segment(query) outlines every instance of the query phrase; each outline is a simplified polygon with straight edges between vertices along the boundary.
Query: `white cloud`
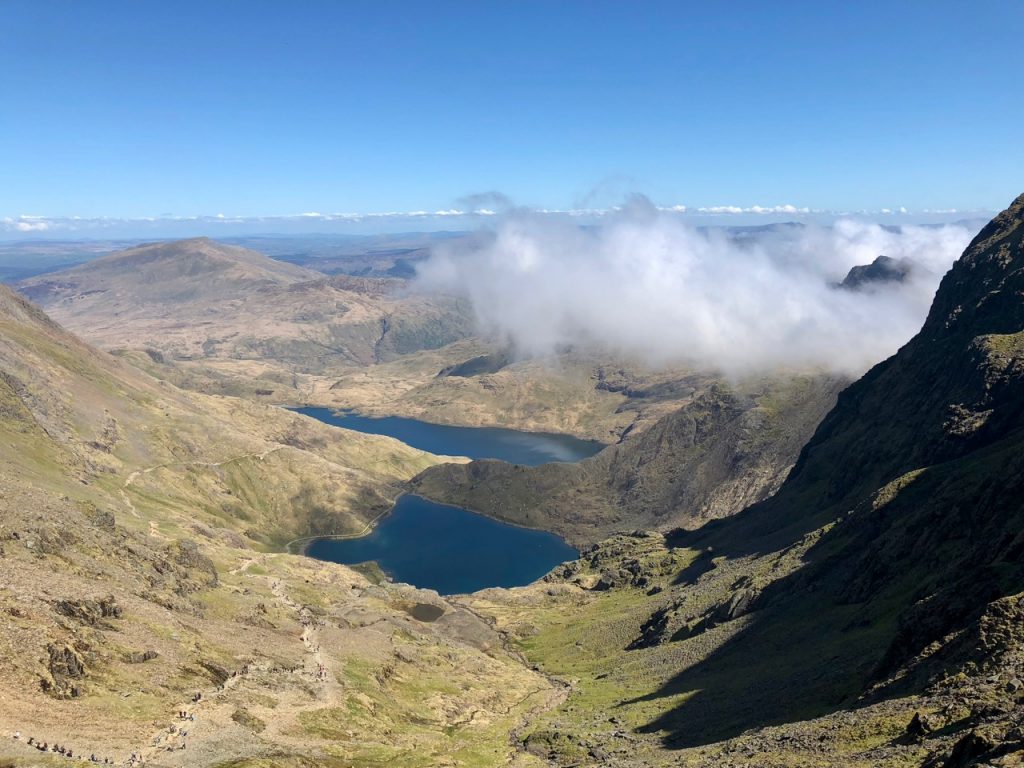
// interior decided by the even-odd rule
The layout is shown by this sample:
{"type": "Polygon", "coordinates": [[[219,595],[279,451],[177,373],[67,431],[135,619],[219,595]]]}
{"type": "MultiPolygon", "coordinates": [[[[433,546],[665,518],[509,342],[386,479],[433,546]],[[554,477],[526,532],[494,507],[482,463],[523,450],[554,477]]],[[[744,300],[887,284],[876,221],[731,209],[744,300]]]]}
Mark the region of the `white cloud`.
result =
{"type": "Polygon", "coordinates": [[[20,221],[15,224],[16,231],[25,232],[36,232],[49,230],[50,226],[48,222],[44,221],[20,221]]]}
{"type": "Polygon", "coordinates": [[[51,222],[44,217],[23,215],[16,219],[11,217],[5,217],[0,220],[0,230],[27,233],[48,231],[51,227],[51,222]]]}
{"type": "Polygon", "coordinates": [[[939,280],[970,239],[971,233],[959,226],[886,228],[865,221],[841,220],[829,228],[811,223],[799,228],[782,228],[735,240],[723,229],[697,230],[682,218],[640,201],[609,215],[596,227],[581,227],[570,217],[553,217],[519,209],[501,216],[494,229],[469,246],[464,242],[441,245],[421,269],[417,282],[424,290],[452,292],[470,299],[483,332],[511,343],[522,355],[543,356],[567,345],[611,347],[656,362],[689,362],[738,374],[792,365],[815,366],[856,374],[893,352],[920,328],[939,280]],[[880,255],[912,259],[917,265],[905,283],[865,293],[831,288],[855,265],[869,263],[880,255]]]}
{"type": "Polygon", "coordinates": [[[748,214],[765,215],[770,214],[803,215],[813,213],[812,209],[805,207],[798,207],[788,204],[783,205],[765,206],[756,205],[745,207],[730,205],[700,207],[696,209],[698,213],[717,215],[727,214],[732,215],[748,214]]]}
{"type": "Polygon", "coordinates": [[[735,206],[711,206],[709,207],[701,207],[697,208],[698,213],[715,214],[740,214],[744,212],[743,208],[735,206]]]}

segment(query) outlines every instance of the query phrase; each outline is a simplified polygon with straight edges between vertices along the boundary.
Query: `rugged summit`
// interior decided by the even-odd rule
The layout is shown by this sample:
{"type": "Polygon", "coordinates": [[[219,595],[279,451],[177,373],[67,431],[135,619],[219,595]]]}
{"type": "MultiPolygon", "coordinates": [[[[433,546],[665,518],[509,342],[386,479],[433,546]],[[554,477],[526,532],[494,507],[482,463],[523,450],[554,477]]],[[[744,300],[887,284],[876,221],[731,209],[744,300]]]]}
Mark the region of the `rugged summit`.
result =
{"type": "Polygon", "coordinates": [[[852,267],[842,282],[837,284],[837,287],[852,290],[860,290],[886,284],[903,282],[913,269],[913,263],[907,259],[898,260],[881,254],[870,264],[852,267]]]}

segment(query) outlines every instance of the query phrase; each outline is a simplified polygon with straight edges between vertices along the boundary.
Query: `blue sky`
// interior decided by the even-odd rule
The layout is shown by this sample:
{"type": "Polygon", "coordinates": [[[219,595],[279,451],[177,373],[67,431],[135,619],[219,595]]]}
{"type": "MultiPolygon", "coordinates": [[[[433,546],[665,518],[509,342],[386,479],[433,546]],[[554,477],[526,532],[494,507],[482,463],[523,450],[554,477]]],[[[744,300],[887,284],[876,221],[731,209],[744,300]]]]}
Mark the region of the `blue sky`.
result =
{"type": "Polygon", "coordinates": [[[693,3],[675,2],[390,2],[238,1],[154,2],[6,0],[0,3],[0,215],[10,224],[26,214],[45,217],[276,216],[313,212],[384,213],[472,208],[464,196],[496,189],[521,204],[560,210],[607,207],[638,191],[663,206],[791,206],[830,211],[894,209],[999,209],[1024,189],[1024,107],[1019,78],[1024,57],[1024,2],[693,3]]]}

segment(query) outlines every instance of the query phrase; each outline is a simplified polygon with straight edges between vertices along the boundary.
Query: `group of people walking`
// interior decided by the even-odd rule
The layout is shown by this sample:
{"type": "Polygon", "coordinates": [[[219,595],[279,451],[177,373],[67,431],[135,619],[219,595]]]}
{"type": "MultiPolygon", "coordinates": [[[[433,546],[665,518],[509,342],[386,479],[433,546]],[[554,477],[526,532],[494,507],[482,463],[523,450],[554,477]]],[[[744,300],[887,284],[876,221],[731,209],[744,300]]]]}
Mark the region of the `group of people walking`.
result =
{"type": "MultiPolygon", "coordinates": [[[[70,759],[88,760],[88,762],[105,765],[115,765],[114,761],[106,757],[101,759],[92,753],[87,759],[82,753],[76,753],[65,745],[36,740],[34,736],[29,736],[26,742],[27,745],[32,747],[41,752],[47,752],[57,754],[70,759]]],[[[21,741],[22,737],[20,731],[15,731],[13,738],[17,741],[21,741]]]]}

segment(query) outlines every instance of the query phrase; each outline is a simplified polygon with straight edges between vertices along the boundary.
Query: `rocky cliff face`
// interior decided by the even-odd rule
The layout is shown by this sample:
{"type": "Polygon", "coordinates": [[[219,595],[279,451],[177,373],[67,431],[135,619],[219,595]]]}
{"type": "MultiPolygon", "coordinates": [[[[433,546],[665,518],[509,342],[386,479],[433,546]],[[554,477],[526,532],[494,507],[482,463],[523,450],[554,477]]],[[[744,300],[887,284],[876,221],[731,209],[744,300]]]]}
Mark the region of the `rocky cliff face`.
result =
{"type": "Polygon", "coordinates": [[[781,485],[802,447],[845,383],[841,377],[791,374],[747,383],[743,388],[714,383],[697,391],[687,404],[642,431],[580,463],[519,467],[492,461],[476,461],[467,465],[434,467],[413,480],[412,487],[427,496],[476,509],[501,519],[555,531],[578,543],[592,543],[616,531],[638,528],[696,527],[710,519],[728,516],[770,495],[781,485]]]}
{"type": "MultiPolygon", "coordinates": [[[[802,451],[794,469],[776,495],[738,515],[695,533],[678,532],[674,543],[711,551],[729,561],[758,560],[799,549],[801,563],[787,574],[757,580],[743,613],[755,617],[741,636],[717,650],[715,656],[680,676],[672,685],[688,686],[729,666],[733,674],[745,675],[755,691],[726,715],[721,693],[709,692],[657,721],[654,727],[679,728],[690,710],[697,718],[715,715],[742,723],[739,712],[752,705],[760,711],[751,721],[792,718],[797,709],[776,703],[778,698],[799,699],[808,710],[828,711],[828,701],[849,705],[925,690],[956,673],[987,667],[996,685],[967,686],[960,694],[982,698],[1020,675],[1017,661],[1002,669],[995,654],[967,663],[957,639],[980,631],[992,611],[1024,590],[1024,195],[983,229],[943,280],[922,331],[894,355],[845,390],[802,451]],[[781,632],[791,634],[790,644],[782,653],[775,643],[781,632]],[[765,671],[764,659],[774,654],[773,671],[765,671]]],[[[983,725],[1007,735],[1021,703],[1011,695],[999,699],[1003,717],[998,728],[978,713],[958,724],[962,737],[983,725]]],[[[993,744],[977,750],[970,760],[997,755],[993,744]]]]}

